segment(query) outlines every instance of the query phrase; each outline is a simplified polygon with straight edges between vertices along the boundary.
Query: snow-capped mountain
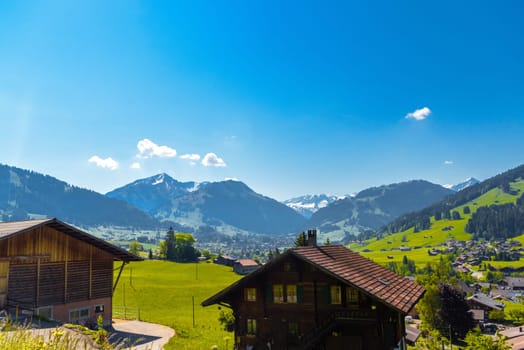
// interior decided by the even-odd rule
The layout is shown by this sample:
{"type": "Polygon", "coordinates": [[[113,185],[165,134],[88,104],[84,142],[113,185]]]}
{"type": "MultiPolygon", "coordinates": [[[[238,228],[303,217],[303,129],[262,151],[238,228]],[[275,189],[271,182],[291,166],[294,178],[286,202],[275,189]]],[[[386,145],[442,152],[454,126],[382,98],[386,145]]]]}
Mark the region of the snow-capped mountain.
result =
{"type": "Polygon", "coordinates": [[[460,191],[466,188],[479,183],[481,182],[477,179],[472,177],[470,177],[465,180],[464,181],[454,185],[452,184],[447,184],[442,186],[449,189],[450,189],[456,192],[460,191]]]}
{"type": "Polygon", "coordinates": [[[339,199],[343,199],[347,196],[337,196],[322,194],[316,194],[312,195],[306,195],[293,198],[283,201],[284,204],[293,209],[308,219],[318,210],[325,207],[339,199]]]}
{"type": "Polygon", "coordinates": [[[108,197],[123,200],[149,213],[157,219],[162,221],[167,220],[195,229],[207,226],[213,227],[222,232],[242,232],[273,234],[283,234],[295,232],[303,226],[306,219],[285,205],[275,200],[257,193],[240,181],[231,180],[199,183],[191,182],[180,182],[165,174],[160,174],[136,181],[108,193],[108,197]]]}
{"type": "Polygon", "coordinates": [[[155,216],[158,209],[170,204],[172,200],[197,190],[207,185],[207,182],[200,183],[191,181],[187,182],[181,182],[174,179],[165,173],[163,173],[150,177],[137,180],[129,184],[111,191],[106,194],[107,197],[118,199],[129,203],[155,216]]]}

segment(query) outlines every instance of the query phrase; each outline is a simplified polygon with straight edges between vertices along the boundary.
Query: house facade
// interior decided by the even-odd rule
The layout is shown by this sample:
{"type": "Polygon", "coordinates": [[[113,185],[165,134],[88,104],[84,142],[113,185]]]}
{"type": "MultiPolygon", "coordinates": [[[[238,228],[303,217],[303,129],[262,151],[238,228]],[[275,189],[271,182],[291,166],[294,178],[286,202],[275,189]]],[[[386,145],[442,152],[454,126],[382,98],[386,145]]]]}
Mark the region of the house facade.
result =
{"type": "Polygon", "coordinates": [[[112,315],[112,294],[116,286],[113,282],[113,262],[121,262],[120,273],[127,262],[143,260],[142,259],[104,241],[56,219],[0,222],[0,308],[31,314],[63,322],[82,323],[95,323],[99,315],[103,318],[105,324],[110,326],[112,315]]]}
{"type": "Polygon", "coordinates": [[[215,304],[232,308],[235,318],[235,344],[240,350],[252,346],[256,349],[343,349],[348,350],[367,349],[372,350],[405,349],[405,329],[404,318],[426,291],[422,287],[355,253],[342,246],[317,246],[310,241],[309,246],[290,249],[272,261],[203,302],[203,307],[215,304]]]}

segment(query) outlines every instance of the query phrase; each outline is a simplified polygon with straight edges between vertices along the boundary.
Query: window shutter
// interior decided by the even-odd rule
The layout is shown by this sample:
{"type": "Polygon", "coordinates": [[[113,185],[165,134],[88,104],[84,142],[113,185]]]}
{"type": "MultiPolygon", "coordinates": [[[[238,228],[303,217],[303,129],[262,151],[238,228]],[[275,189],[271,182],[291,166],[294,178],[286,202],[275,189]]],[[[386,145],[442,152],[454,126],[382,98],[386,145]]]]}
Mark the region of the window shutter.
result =
{"type": "Polygon", "coordinates": [[[320,295],[322,304],[329,304],[330,302],[330,291],[329,286],[321,286],[320,295]]]}
{"type": "Polygon", "coordinates": [[[297,303],[302,304],[303,302],[303,294],[304,286],[302,285],[297,285],[297,303]]]}
{"type": "Polygon", "coordinates": [[[266,285],[265,288],[265,302],[269,304],[272,303],[273,303],[273,296],[272,285],[266,285]]]}

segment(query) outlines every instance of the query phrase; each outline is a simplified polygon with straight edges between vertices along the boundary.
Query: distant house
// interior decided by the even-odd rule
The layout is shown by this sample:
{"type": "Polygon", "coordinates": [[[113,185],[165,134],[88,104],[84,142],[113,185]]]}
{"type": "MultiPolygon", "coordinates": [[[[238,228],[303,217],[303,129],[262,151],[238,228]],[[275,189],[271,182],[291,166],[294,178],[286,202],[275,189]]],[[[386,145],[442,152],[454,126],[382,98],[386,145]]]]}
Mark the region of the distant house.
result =
{"type": "Polygon", "coordinates": [[[308,246],[292,248],[250,274],[201,303],[204,307],[215,304],[232,308],[235,318],[235,348],[244,349],[252,346],[256,349],[360,349],[379,350],[406,349],[405,338],[406,332],[404,318],[425,292],[424,288],[359,255],[342,246],[316,246],[316,239],[308,239],[308,246]]]}
{"type": "Polygon", "coordinates": [[[214,263],[232,267],[237,259],[235,257],[227,255],[221,255],[214,259],[214,263]]]}
{"type": "Polygon", "coordinates": [[[504,277],[504,282],[510,289],[515,290],[524,290],[524,278],[518,277],[506,277],[505,279],[504,277]]]}
{"type": "Polygon", "coordinates": [[[406,336],[405,336],[407,344],[413,346],[414,346],[421,334],[421,332],[418,328],[406,325],[405,330],[406,328],[406,336]]]}
{"type": "Polygon", "coordinates": [[[241,275],[246,275],[256,270],[259,266],[259,265],[256,261],[249,259],[240,259],[236,261],[235,262],[233,266],[233,271],[241,275]]]}
{"type": "MultiPolygon", "coordinates": [[[[469,306],[472,310],[484,310],[483,316],[485,320],[488,313],[493,310],[504,310],[505,305],[504,304],[493,299],[487,295],[482,293],[476,293],[466,299],[469,306]]],[[[480,315],[480,313],[478,312],[473,315],[480,315]]]]}
{"type": "Polygon", "coordinates": [[[81,323],[96,322],[98,315],[102,316],[105,324],[110,326],[112,317],[112,295],[118,281],[113,282],[113,262],[121,261],[120,274],[125,265],[131,261],[139,261],[143,259],[56,219],[35,220],[0,223],[0,309],[16,309],[20,312],[33,314],[63,322],[81,323]]]}

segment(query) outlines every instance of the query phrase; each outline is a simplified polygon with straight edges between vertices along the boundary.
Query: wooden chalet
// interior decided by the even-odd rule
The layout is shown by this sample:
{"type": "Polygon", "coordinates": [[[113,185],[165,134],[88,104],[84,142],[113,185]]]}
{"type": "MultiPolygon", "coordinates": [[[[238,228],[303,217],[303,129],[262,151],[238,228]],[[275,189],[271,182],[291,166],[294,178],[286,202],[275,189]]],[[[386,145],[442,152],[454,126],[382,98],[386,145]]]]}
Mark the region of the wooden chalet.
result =
{"type": "Polygon", "coordinates": [[[359,255],[342,246],[316,246],[316,238],[308,242],[309,246],[292,248],[257,270],[201,303],[205,306],[216,304],[231,308],[235,317],[235,345],[240,349],[339,349],[350,350],[363,349],[376,350],[405,349],[405,316],[425,293],[424,288],[359,255]]]}
{"type": "Polygon", "coordinates": [[[112,316],[112,295],[118,279],[113,283],[113,265],[115,261],[121,261],[120,274],[126,262],[143,260],[128,252],[56,219],[43,219],[12,222],[0,222],[0,309],[16,310],[20,313],[31,314],[63,322],[82,323],[96,322],[98,316],[102,315],[105,325],[110,325],[112,316]]]}

